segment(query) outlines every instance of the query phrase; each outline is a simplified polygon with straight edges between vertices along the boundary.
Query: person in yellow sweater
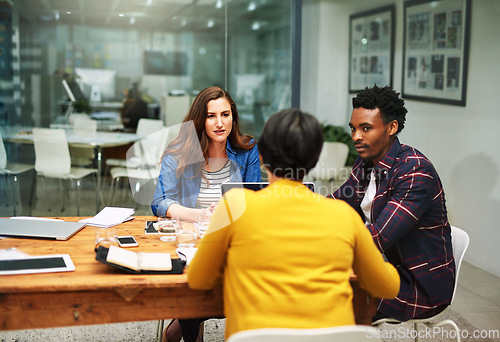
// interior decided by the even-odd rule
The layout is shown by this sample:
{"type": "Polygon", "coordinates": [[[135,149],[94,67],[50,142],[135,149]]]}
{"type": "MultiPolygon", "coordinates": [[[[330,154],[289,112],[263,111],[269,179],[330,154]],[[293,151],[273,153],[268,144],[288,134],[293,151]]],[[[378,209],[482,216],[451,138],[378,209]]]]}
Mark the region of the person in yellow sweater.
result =
{"type": "Polygon", "coordinates": [[[195,289],[211,289],[222,280],[226,325],[225,338],[242,330],[265,328],[315,328],[355,324],[352,302],[353,293],[349,281],[353,269],[361,285],[375,297],[394,298],[399,290],[400,279],[396,269],[385,261],[356,211],[343,201],[332,201],[311,191],[301,181],[316,164],[323,144],[322,130],[316,118],[297,109],[286,109],[275,114],[267,121],[258,145],[261,161],[266,171],[270,185],[257,192],[245,189],[234,189],[226,193],[216,207],[205,237],[201,240],[196,254],[188,268],[188,285],[195,289]]]}

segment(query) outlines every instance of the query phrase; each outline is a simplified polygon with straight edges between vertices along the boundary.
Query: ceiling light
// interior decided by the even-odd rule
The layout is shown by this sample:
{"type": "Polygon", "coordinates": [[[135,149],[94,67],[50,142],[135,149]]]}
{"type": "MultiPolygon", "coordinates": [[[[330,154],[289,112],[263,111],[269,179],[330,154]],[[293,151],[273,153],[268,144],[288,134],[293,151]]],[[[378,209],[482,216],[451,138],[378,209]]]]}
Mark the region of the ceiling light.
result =
{"type": "Polygon", "coordinates": [[[133,24],[131,25],[135,24],[135,17],[133,16],[131,17],[130,18],[130,24],[133,24]]]}
{"type": "Polygon", "coordinates": [[[181,22],[181,26],[186,26],[187,24],[187,20],[186,19],[182,19],[181,22]]]}
{"type": "Polygon", "coordinates": [[[71,11],[66,11],[66,12],[69,16],[71,13],[71,11]]]}
{"type": "Polygon", "coordinates": [[[212,28],[214,26],[214,22],[211,18],[209,21],[208,19],[207,26],[207,27],[212,28]]]}
{"type": "Polygon", "coordinates": [[[252,30],[253,30],[255,31],[260,29],[260,23],[258,22],[254,22],[252,25],[252,30]]]}
{"type": "Polygon", "coordinates": [[[255,1],[254,3],[253,1],[249,3],[247,10],[249,11],[253,11],[255,10],[257,6],[256,7],[255,1]]]}
{"type": "Polygon", "coordinates": [[[59,12],[57,11],[55,11],[54,16],[56,20],[59,20],[60,18],[59,12]]]}
{"type": "Polygon", "coordinates": [[[152,0],[147,0],[147,4],[148,6],[152,4],[152,0]]]}
{"type": "Polygon", "coordinates": [[[223,7],[223,3],[222,0],[217,0],[216,3],[216,8],[220,9],[221,8],[223,7]]]}
{"type": "Polygon", "coordinates": [[[119,13],[118,16],[120,17],[124,17],[124,13],[119,13]]]}

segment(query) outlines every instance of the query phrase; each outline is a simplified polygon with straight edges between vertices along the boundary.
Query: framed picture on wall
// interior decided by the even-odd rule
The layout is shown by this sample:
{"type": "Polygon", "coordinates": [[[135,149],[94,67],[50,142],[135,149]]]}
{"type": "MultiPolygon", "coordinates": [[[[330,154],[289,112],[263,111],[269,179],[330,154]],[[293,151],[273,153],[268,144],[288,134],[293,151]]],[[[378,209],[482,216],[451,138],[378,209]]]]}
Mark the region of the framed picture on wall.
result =
{"type": "Polygon", "coordinates": [[[402,95],[405,99],[410,99],[454,105],[465,106],[466,100],[467,74],[469,47],[470,17],[471,0],[442,0],[436,1],[424,0],[413,0],[404,2],[404,33],[403,56],[402,95]]]}
{"type": "Polygon", "coordinates": [[[395,9],[395,5],[392,5],[354,14],[350,16],[349,41],[349,92],[353,93],[374,85],[383,86],[388,85],[392,87],[392,77],[394,49],[394,29],[395,21],[394,17],[395,9]]]}

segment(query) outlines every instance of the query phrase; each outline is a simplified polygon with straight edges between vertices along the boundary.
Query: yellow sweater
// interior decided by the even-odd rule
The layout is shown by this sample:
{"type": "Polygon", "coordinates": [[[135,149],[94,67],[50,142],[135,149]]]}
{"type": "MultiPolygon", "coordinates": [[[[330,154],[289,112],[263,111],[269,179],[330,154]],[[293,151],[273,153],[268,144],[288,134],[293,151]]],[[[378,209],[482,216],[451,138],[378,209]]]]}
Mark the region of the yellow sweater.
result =
{"type": "Polygon", "coordinates": [[[224,307],[226,319],[226,338],[238,331],[261,328],[314,328],[355,324],[352,302],[352,291],[349,281],[352,269],[358,277],[361,286],[377,297],[394,298],[399,290],[399,275],[392,265],[385,262],[358,214],[343,201],[328,199],[312,192],[298,181],[278,180],[259,192],[241,189],[231,190],[218,204],[206,235],[201,241],[196,255],[188,267],[188,284],[195,289],[210,289],[223,277],[224,307]]]}

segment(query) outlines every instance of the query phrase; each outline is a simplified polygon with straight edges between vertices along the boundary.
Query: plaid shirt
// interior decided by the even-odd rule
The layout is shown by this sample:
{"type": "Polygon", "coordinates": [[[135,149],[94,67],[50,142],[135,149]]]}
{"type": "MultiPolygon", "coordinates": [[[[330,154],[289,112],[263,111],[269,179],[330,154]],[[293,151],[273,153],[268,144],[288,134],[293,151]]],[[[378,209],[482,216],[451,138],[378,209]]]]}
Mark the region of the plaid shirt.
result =
{"type": "MultiPolygon", "coordinates": [[[[454,285],[455,266],[452,253],[451,240],[451,230],[447,217],[444,193],[440,179],[434,167],[426,157],[414,148],[401,144],[397,138],[391,147],[374,169],[377,186],[377,191],[373,200],[371,212],[372,222],[368,227],[376,244],[386,257],[398,270],[401,280],[400,291],[397,297],[391,300],[381,300],[378,309],[378,316],[391,317],[403,321],[413,318],[429,316],[451,302],[454,285]]],[[[346,201],[364,217],[360,206],[370,179],[370,174],[373,166],[365,163],[358,156],[348,181],[329,197],[346,201]]]]}

